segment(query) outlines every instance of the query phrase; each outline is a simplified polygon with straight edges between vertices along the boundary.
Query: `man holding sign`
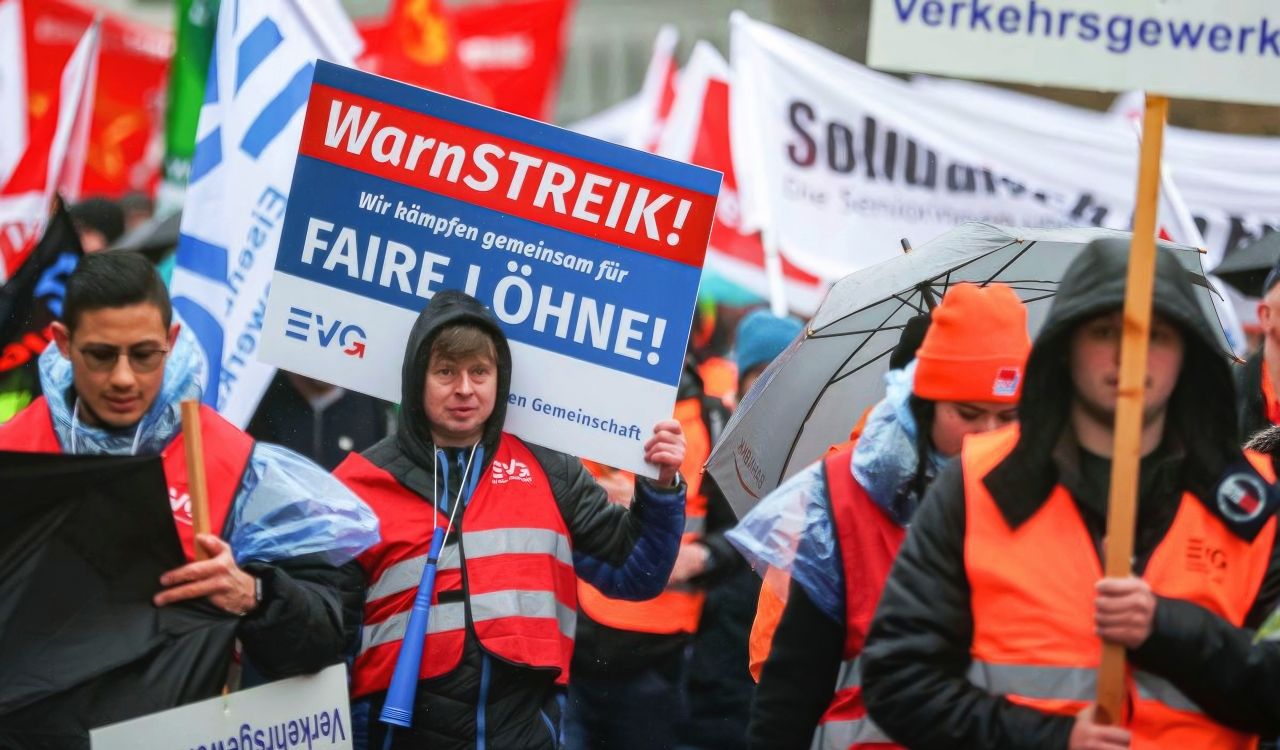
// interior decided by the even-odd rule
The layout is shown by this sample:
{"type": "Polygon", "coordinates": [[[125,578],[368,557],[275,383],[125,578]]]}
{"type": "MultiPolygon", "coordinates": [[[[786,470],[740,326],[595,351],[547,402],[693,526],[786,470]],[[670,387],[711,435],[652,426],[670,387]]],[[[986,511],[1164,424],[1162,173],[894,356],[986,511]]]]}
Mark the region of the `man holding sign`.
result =
{"type": "Polygon", "coordinates": [[[511,347],[493,315],[473,297],[452,290],[437,293],[414,325],[402,364],[402,414],[396,433],[361,454],[353,454],[334,472],[378,512],[384,540],[360,557],[369,581],[361,642],[352,670],[353,721],[370,748],[553,748],[558,746],[558,687],[568,682],[576,615],[576,574],[609,596],[631,600],[651,599],[662,592],[674,564],[683,530],[685,486],[678,473],[686,449],[679,421],[659,421],[645,445],[645,459],[657,469],[658,480],[639,479],[630,509],[612,503],[577,458],[524,442],[503,430],[513,382],[511,347]],[[401,651],[412,649],[412,607],[424,593],[431,598],[420,661],[405,664],[401,651]],[[414,684],[406,705],[393,706],[396,682],[407,678],[414,684]],[[400,712],[394,730],[378,719],[394,708],[400,712]],[[423,572],[429,564],[438,569],[433,592],[423,572]],[[433,534],[443,528],[443,547],[432,548],[433,534]]]}
{"type": "Polygon", "coordinates": [[[1237,449],[1231,374],[1179,262],[1163,249],[1158,253],[1141,443],[1142,457],[1134,571],[1139,578],[1103,578],[1102,554],[1116,404],[1125,274],[1129,260],[1126,240],[1092,242],[1069,267],[1027,364],[1019,411],[1021,427],[967,440],[956,465],[939,475],[916,517],[884,590],[863,656],[862,681],[867,710],[876,723],[897,741],[909,748],[1246,748],[1277,728],[1274,702],[1246,694],[1244,659],[1207,662],[1220,640],[1205,619],[1226,628],[1258,628],[1275,607],[1280,593],[1280,561],[1275,548],[1277,500],[1270,461],[1237,449]],[[1103,640],[1129,649],[1125,728],[1095,725],[1093,703],[1103,640]],[[1212,684],[1200,678],[1206,672],[1219,673],[1212,684]]]}
{"type": "Polygon", "coordinates": [[[188,563],[165,574],[156,584],[155,605],[160,607],[200,599],[242,620],[237,632],[246,657],[263,677],[274,679],[311,672],[341,660],[347,638],[343,613],[360,587],[360,572],[350,560],[378,540],[377,520],[367,507],[317,465],[279,446],[258,443],[206,407],[201,409],[201,434],[207,480],[209,529],[199,534],[193,517],[179,403],[201,397],[207,367],[196,339],[174,318],[167,290],[152,264],[136,252],[105,252],[84,257],[67,282],[61,321],[54,324],[55,345],[46,349],[39,360],[43,396],[0,428],[0,450],[85,455],[159,455],[163,460],[175,530],[188,563]]]}

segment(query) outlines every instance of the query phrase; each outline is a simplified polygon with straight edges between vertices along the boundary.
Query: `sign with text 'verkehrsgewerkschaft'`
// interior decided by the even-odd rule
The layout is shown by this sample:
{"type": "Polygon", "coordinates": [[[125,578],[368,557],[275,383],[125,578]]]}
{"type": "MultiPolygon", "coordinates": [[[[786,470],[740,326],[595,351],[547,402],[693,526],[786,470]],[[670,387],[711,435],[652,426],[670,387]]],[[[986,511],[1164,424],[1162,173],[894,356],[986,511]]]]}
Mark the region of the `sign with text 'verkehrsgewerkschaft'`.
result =
{"type": "Polygon", "coordinates": [[[1139,89],[1167,96],[1280,105],[1280,4],[1273,0],[873,0],[867,64],[880,69],[933,73],[956,77],[1112,91],[1139,89]]]}
{"type": "Polygon", "coordinates": [[[225,750],[351,750],[352,740],[346,666],[339,663],[314,675],[296,677],[92,730],[89,737],[92,750],[190,750],[194,748],[221,748],[225,750]]]}
{"type": "Polygon", "coordinates": [[[389,400],[399,401],[401,364],[408,335],[418,313],[440,289],[462,289],[490,307],[512,344],[513,372],[505,428],[534,443],[652,476],[657,471],[643,462],[643,447],[653,424],[672,413],[720,180],[718,173],[653,156],[372,75],[321,62],[316,69],[264,324],[261,358],[274,365],[389,400]]]}

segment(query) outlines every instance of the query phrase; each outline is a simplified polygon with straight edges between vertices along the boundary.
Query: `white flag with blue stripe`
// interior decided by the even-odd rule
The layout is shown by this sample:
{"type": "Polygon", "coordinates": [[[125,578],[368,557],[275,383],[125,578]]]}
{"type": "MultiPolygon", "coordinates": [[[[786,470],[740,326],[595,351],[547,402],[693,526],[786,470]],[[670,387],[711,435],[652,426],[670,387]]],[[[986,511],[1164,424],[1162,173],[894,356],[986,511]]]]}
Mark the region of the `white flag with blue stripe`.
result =
{"type": "Polygon", "coordinates": [[[360,38],[336,0],[223,0],[221,7],[184,209],[172,292],[174,307],[204,348],[209,370],[204,401],[240,427],[247,424],[275,370],[257,360],[257,346],[300,139],[303,119],[316,59],[324,59],[351,67],[361,48],[360,38]]]}

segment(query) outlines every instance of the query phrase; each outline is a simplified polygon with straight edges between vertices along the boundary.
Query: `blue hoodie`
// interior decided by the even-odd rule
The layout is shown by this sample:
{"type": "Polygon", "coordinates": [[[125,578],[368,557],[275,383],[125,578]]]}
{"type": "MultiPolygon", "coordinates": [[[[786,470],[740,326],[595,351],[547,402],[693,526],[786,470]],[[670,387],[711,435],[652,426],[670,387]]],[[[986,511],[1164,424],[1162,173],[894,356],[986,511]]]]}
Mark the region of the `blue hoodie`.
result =
{"type": "MultiPolygon", "coordinates": [[[[232,506],[225,536],[239,565],[252,560],[267,563],[308,554],[321,554],[334,566],[344,564],[379,541],[378,520],[370,508],[330,474],[306,458],[280,446],[256,442],[248,466],[232,506]]],[[[71,365],[54,345],[47,348],[39,359],[40,380],[58,439],[65,453],[84,455],[136,455],[159,454],[181,431],[180,402],[202,397],[208,369],[200,346],[184,325],[166,363],[161,390],[134,430],[111,431],[88,426],[79,420],[73,403],[67,400],[73,392],[71,365]]]]}

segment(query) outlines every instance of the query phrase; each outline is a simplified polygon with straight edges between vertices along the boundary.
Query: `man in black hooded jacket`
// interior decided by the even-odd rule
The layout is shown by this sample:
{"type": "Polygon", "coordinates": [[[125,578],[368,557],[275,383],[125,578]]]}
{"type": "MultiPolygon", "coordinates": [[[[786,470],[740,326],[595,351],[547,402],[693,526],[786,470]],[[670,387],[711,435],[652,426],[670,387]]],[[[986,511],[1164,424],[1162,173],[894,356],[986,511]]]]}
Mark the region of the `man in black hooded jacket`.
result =
{"type": "Polygon", "coordinates": [[[387,724],[379,722],[434,528],[452,528],[444,538],[410,726],[393,730],[390,748],[483,748],[538,749],[559,747],[562,692],[573,650],[575,573],[607,595],[632,601],[653,598],[663,590],[675,561],[684,524],[685,485],[678,474],[685,443],[678,421],[659,422],[646,446],[646,459],[659,468],[659,480],[639,479],[630,508],[612,503],[577,458],[523,442],[503,432],[512,366],[508,342],[491,313],[477,300],[456,290],[436,293],[412,329],[402,368],[402,412],[396,432],[360,455],[352,454],[335,473],[379,513],[384,541],[359,558],[368,576],[363,632],[351,675],[357,747],[386,748],[387,724]]]}
{"type": "Polygon", "coordinates": [[[1273,471],[1255,455],[1249,464],[1237,446],[1231,374],[1180,264],[1167,250],[1158,253],[1133,572],[1138,578],[1099,580],[1106,522],[1128,241],[1116,239],[1092,242],[1069,268],[1028,361],[1020,408],[1021,428],[966,443],[961,459],[939,476],[921,506],[887,583],[863,655],[862,679],[867,710],[880,728],[908,748],[1068,748],[1181,747],[1245,747],[1253,735],[1273,735],[1280,727],[1276,662],[1265,663],[1248,643],[1280,599],[1280,561],[1275,548],[1275,496],[1262,475],[1273,471]],[[1092,722],[1099,636],[1126,646],[1131,669],[1129,729],[1101,726],[1092,722]],[[1172,585],[1180,596],[1158,595],[1172,585]]]}

